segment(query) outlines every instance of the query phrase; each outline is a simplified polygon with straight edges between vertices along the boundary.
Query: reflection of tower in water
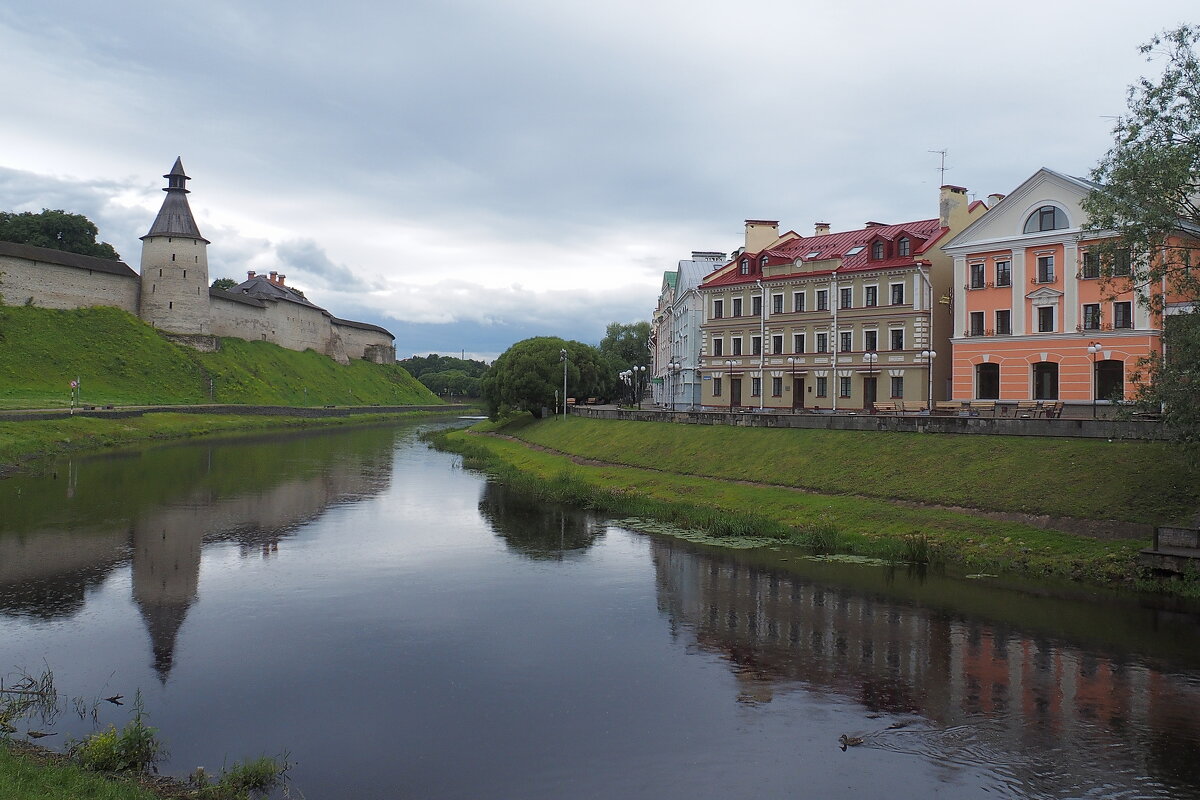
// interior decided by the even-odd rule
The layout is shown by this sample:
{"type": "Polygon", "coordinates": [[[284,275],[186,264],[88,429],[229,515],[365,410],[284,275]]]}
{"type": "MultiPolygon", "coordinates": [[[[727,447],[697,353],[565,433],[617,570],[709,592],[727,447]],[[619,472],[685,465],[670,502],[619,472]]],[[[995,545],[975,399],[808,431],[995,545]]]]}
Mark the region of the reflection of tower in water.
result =
{"type": "Polygon", "coordinates": [[[147,628],[151,640],[154,668],[162,682],[166,682],[173,663],[178,632],[192,604],[197,599],[201,550],[204,534],[202,509],[191,506],[161,509],[135,522],[132,532],[132,569],[133,595],[147,628]]]}

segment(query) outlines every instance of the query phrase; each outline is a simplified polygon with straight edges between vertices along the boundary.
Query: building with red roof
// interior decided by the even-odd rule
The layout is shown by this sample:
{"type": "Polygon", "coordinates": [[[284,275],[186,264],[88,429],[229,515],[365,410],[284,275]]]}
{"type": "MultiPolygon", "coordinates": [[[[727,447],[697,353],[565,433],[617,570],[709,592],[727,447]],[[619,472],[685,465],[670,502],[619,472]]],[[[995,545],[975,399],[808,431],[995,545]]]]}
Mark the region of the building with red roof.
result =
{"type": "Polygon", "coordinates": [[[700,338],[701,402],[708,409],[817,410],[865,410],[880,402],[902,403],[912,409],[948,395],[952,319],[948,307],[952,274],[952,260],[938,248],[986,212],[984,203],[971,203],[962,187],[942,186],[937,217],[898,224],[868,222],[860,229],[833,234],[826,223],[817,223],[812,237],[779,232],[776,220],[746,220],[746,246],[700,284],[705,316],[700,338]]]}

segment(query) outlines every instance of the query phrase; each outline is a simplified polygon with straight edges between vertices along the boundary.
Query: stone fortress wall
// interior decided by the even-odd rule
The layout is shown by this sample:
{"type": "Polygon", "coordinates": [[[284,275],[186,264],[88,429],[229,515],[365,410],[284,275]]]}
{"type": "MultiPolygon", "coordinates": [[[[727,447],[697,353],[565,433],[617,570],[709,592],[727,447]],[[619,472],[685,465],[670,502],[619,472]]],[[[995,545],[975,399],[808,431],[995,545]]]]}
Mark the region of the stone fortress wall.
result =
{"type": "Polygon", "coordinates": [[[186,199],[188,180],[178,159],[168,177],[167,197],[149,233],[144,236],[140,275],[123,262],[14,243],[0,242],[0,303],[62,309],[102,306],[121,308],[166,333],[211,340],[211,336],[267,341],[297,351],[312,349],[346,365],[354,357],[380,363],[395,363],[394,336],[378,325],[337,319],[285,283],[285,276],[272,271],[268,276],[248,272],[248,280],[228,291],[208,287],[207,240],[200,236],[186,199]]]}

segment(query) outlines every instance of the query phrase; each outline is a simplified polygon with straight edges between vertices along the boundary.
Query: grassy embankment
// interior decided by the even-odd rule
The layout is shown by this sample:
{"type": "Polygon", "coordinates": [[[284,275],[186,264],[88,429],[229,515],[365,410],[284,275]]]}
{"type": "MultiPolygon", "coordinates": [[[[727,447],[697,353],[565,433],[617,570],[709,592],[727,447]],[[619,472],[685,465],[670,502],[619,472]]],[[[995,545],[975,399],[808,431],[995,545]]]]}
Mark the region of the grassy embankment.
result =
{"type": "Polygon", "coordinates": [[[294,352],[266,342],[222,338],[220,353],[202,353],[171,342],[133,316],[113,308],[92,308],[62,311],[20,306],[0,306],[0,408],[56,408],[70,406],[70,381],[80,378],[83,405],[138,405],[219,403],[303,406],[437,404],[441,401],[400,366],[374,364],[358,359],[344,366],[315,351],[294,352]]]}
{"type": "MultiPolygon", "coordinates": [[[[1177,449],[1162,443],[985,436],[955,436],[701,426],[567,418],[506,426],[499,432],[521,439],[514,441],[455,432],[444,440],[485,467],[546,497],[586,503],[609,513],[662,519],[681,527],[706,528],[727,544],[797,543],[818,550],[910,561],[946,561],[970,571],[1056,575],[1104,583],[1127,583],[1142,579],[1134,559],[1146,540],[1105,540],[1037,528],[1020,516],[1030,514],[1154,524],[1189,516],[1200,506],[1200,473],[1177,449]],[[1012,518],[985,517],[969,509],[1006,514],[1012,518]]],[[[1194,591],[1194,581],[1176,589],[1194,591]]]]}

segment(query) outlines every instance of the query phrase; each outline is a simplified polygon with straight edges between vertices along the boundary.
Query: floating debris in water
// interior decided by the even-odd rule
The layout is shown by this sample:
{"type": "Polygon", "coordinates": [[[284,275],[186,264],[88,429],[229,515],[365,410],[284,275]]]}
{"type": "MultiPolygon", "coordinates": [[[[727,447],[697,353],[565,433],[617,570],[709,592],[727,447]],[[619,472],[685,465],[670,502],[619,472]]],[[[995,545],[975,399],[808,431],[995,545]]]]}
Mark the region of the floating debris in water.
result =
{"type": "Polygon", "coordinates": [[[883,559],[857,555],[845,554],[825,554],[823,555],[814,555],[802,556],[806,560],[821,562],[844,563],[871,566],[888,566],[890,562],[883,559]]]}
{"type": "Polygon", "coordinates": [[[967,579],[996,578],[1000,577],[998,575],[989,573],[976,573],[972,574],[968,574],[964,576],[967,579]]]}

